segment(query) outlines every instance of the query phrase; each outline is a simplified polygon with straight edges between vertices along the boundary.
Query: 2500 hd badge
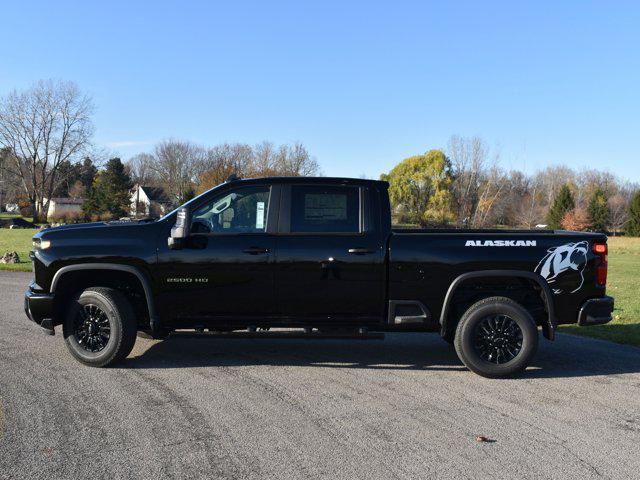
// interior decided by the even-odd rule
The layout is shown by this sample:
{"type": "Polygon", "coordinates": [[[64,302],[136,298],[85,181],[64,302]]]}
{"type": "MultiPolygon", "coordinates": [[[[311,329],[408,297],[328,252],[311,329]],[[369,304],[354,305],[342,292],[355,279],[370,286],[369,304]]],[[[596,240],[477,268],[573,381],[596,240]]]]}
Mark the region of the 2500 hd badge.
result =
{"type": "Polygon", "coordinates": [[[170,277],[166,279],[167,284],[168,283],[208,283],[209,279],[205,277],[170,277]]]}

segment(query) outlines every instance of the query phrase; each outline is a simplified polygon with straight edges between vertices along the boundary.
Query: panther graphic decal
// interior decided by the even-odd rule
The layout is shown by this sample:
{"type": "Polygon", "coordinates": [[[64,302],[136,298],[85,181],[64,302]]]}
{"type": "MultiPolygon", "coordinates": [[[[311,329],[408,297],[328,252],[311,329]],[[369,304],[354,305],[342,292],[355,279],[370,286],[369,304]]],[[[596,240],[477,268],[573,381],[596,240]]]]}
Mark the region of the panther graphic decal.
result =
{"type": "Polygon", "coordinates": [[[575,293],[582,287],[584,280],[583,272],[587,262],[587,254],[590,246],[586,240],[581,242],[571,243],[551,248],[548,251],[536,267],[535,271],[545,278],[555,293],[559,294],[564,292],[575,293]]]}

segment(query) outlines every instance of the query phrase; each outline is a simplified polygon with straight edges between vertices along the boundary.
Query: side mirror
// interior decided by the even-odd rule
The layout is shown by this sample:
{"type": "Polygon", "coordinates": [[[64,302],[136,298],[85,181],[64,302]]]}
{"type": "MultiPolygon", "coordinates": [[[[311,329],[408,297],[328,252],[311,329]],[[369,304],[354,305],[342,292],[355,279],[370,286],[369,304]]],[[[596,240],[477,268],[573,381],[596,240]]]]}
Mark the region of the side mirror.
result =
{"type": "Polygon", "coordinates": [[[175,225],[172,227],[170,236],[168,239],[168,247],[171,249],[179,249],[183,248],[185,239],[189,236],[190,223],[190,214],[188,208],[183,207],[178,210],[175,225]]]}

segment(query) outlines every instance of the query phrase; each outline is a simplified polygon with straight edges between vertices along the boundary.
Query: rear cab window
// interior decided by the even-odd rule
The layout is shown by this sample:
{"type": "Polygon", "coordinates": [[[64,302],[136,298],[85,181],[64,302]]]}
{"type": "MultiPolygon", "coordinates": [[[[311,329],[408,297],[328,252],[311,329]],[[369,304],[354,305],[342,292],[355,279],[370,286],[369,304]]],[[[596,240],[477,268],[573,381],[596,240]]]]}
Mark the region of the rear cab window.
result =
{"type": "Polygon", "coordinates": [[[361,229],[360,200],[360,189],[356,186],[329,186],[307,185],[292,185],[291,190],[291,210],[290,233],[359,233],[361,229]]]}

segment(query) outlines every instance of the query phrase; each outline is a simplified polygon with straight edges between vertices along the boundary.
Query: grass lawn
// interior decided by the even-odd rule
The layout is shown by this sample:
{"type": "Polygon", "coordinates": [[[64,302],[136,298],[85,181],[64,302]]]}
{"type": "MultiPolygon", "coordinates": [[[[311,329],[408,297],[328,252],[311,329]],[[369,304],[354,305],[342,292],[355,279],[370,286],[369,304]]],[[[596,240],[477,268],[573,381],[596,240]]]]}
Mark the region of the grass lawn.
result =
{"type": "Polygon", "coordinates": [[[20,264],[0,264],[0,270],[27,271],[31,271],[31,262],[28,255],[32,245],[32,236],[39,230],[35,229],[0,229],[0,256],[9,251],[16,251],[20,258],[20,264]]]}
{"type": "MultiPolygon", "coordinates": [[[[561,332],[583,335],[633,345],[640,346],[640,238],[609,237],[609,265],[607,293],[615,298],[614,320],[606,325],[590,327],[564,326],[560,328],[561,332]]],[[[0,229],[0,256],[8,251],[17,251],[22,262],[15,265],[8,265],[0,264],[0,269],[4,270],[31,271],[28,253],[31,248],[31,237],[39,230],[33,229],[0,229]]]]}
{"type": "MultiPolygon", "coordinates": [[[[14,213],[0,212],[0,219],[18,218],[22,216],[18,213],[14,213]]],[[[21,217],[30,222],[32,221],[32,217],[21,217]]]]}
{"type": "Polygon", "coordinates": [[[609,265],[607,287],[607,294],[615,298],[614,320],[608,324],[599,326],[588,327],[566,326],[561,327],[560,331],[568,333],[593,337],[620,343],[630,344],[640,346],[640,238],[608,237],[609,251],[608,259],[609,265]]]}

